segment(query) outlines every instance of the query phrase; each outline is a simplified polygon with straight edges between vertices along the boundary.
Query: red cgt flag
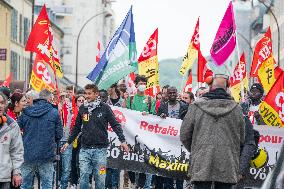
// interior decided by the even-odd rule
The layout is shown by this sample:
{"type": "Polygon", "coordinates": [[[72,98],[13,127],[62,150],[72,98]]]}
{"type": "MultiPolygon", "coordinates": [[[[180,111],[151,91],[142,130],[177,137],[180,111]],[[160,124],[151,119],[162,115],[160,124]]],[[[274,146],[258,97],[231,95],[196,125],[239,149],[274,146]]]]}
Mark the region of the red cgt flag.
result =
{"type": "Polygon", "coordinates": [[[46,63],[50,64],[53,69],[56,70],[56,75],[61,78],[63,75],[62,69],[59,60],[59,55],[57,49],[56,51],[55,43],[51,26],[46,9],[46,8],[45,4],[42,8],[40,13],[33,27],[26,44],[25,50],[34,52],[42,58],[46,63]]]}
{"type": "Polygon", "coordinates": [[[284,72],[282,72],[267,95],[264,100],[260,105],[260,113],[264,121],[267,125],[274,126],[283,126],[284,124],[284,72]]]}
{"type": "Polygon", "coordinates": [[[147,42],[138,60],[138,71],[139,75],[144,75],[148,79],[147,84],[147,90],[145,91],[147,95],[149,95],[153,97],[160,91],[159,82],[159,67],[157,54],[158,36],[158,29],[156,29],[147,42]]]}
{"type": "Polygon", "coordinates": [[[271,31],[269,27],[267,31],[264,35],[257,43],[255,47],[255,49],[252,63],[251,67],[250,76],[253,77],[258,77],[258,71],[264,61],[268,59],[271,55],[272,57],[272,48],[271,31]]]}
{"type": "Polygon", "coordinates": [[[13,77],[12,73],[10,73],[10,74],[2,84],[1,86],[4,86],[9,87],[12,79],[13,77]]]}

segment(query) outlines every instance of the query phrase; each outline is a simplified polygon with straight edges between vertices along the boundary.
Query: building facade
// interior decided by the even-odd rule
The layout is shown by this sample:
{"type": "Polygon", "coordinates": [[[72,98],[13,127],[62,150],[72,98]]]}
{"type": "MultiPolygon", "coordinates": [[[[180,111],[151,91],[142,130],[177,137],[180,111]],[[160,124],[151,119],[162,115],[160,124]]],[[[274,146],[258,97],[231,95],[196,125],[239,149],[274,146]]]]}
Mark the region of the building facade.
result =
{"type": "Polygon", "coordinates": [[[0,73],[0,80],[4,80],[9,76],[10,72],[10,51],[11,29],[11,13],[13,8],[10,4],[3,0],[0,0],[0,25],[2,29],[0,31],[0,67],[1,65],[0,73]]]}
{"type": "Polygon", "coordinates": [[[96,55],[98,54],[97,44],[100,40],[102,50],[106,47],[114,32],[115,28],[114,17],[112,17],[113,13],[111,6],[111,2],[108,0],[82,0],[78,1],[74,0],[36,0],[36,5],[42,6],[44,4],[53,11],[52,18],[58,27],[59,26],[64,32],[64,37],[59,50],[61,54],[61,63],[64,75],[69,81],[75,82],[76,78],[76,46],[79,33],[81,31],[78,49],[78,71],[77,75],[78,79],[78,85],[82,87],[86,84],[91,82],[86,77],[95,66],[96,55]],[[86,25],[82,31],[81,30],[84,24],[92,17],[94,17],[86,25]],[[101,15],[94,16],[98,14],[101,15]]]}
{"type": "Polygon", "coordinates": [[[284,32],[284,1],[282,0],[254,0],[252,5],[253,5],[254,12],[253,17],[254,15],[254,20],[252,24],[252,32],[254,33],[254,37],[252,39],[252,45],[256,45],[255,44],[262,35],[266,32],[268,27],[272,28],[271,29],[273,49],[273,54],[277,64],[284,68],[284,40],[283,36],[284,32]],[[279,28],[278,27],[276,22],[278,22],[279,28]],[[278,59],[278,53],[279,55],[279,62],[278,59]],[[278,28],[279,30],[279,36],[278,33],[278,28]],[[279,43],[279,48],[278,46],[279,43]]]}
{"type": "Polygon", "coordinates": [[[15,80],[28,81],[29,77],[28,75],[29,71],[30,59],[30,52],[25,51],[25,45],[27,41],[29,34],[31,30],[32,14],[32,0],[6,0],[13,8],[11,14],[11,29],[10,52],[10,71],[13,75],[13,79],[15,80]]]}
{"type": "MultiPolygon", "coordinates": [[[[280,52],[280,64],[279,64],[284,70],[284,1],[282,0],[274,0],[271,9],[271,11],[273,11],[276,18],[279,26],[280,44],[279,50],[280,52]]],[[[276,61],[278,58],[278,31],[276,22],[274,18],[271,13],[272,12],[268,12],[269,16],[269,20],[271,28],[272,33],[273,49],[276,61]]]]}

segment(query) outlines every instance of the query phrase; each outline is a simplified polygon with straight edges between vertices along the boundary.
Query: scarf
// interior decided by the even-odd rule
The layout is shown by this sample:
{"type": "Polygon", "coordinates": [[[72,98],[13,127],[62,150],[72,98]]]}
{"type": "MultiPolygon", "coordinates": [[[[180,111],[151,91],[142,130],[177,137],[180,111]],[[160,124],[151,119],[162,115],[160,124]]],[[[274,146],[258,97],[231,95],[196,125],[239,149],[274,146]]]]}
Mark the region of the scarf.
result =
{"type": "Polygon", "coordinates": [[[95,109],[98,107],[100,107],[101,100],[100,97],[96,97],[98,98],[94,101],[92,102],[86,102],[88,101],[84,102],[84,107],[88,108],[88,112],[90,113],[95,109]]]}
{"type": "Polygon", "coordinates": [[[202,97],[205,97],[211,99],[225,99],[232,100],[233,98],[222,88],[217,88],[215,89],[210,91],[204,94],[202,97]]]}

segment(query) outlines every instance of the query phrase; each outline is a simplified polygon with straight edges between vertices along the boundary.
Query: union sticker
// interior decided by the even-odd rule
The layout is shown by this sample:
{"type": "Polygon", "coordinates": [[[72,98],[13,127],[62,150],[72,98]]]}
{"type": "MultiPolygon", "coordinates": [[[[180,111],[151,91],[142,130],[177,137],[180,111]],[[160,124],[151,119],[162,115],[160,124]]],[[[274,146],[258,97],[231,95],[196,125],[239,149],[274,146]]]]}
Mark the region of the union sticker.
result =
{"type": "Polygon", "coordinates": [[[88,122],[89,120],[89,115],[90,114],[86,113],[85,114],[84,113],[82,117],[83,121],[88,122]]]}
{"type": "Polygon", "coordinates": [[[102,175],[106,174],[106,167],[105,166],[101,166],[99,172],[100,175],[102,175]]]}

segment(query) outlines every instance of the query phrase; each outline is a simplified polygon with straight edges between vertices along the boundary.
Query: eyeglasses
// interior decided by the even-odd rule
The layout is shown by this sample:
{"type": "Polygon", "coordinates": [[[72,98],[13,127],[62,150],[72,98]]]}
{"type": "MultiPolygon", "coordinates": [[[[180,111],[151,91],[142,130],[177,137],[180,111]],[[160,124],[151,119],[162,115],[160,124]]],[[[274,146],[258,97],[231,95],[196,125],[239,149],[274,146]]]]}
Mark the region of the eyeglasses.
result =
{"type": "Polygon", "coordinates": [[[84,102],[84,100],[77,100],[77,102],[84,102]]]}

